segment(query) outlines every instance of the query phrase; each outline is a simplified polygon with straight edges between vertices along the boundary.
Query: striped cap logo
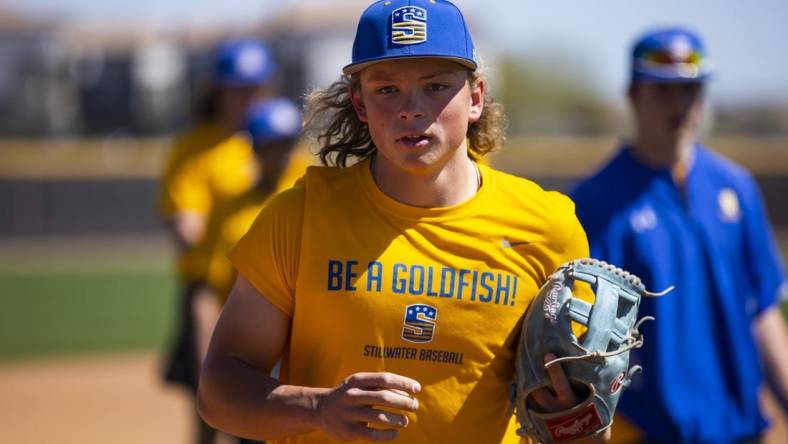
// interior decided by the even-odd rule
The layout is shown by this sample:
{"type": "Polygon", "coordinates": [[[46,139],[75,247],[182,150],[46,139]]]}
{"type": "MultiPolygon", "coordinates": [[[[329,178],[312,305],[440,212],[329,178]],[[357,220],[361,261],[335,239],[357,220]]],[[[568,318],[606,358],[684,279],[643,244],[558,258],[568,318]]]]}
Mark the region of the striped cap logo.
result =
{"type": "Polygon", "coordinates": [[[391,33],[392,43],[400,45],[409,45],[422,43],[427,41],[427,10],[417,7],[407,6],[396,9],[392,12],[391,19],[391,33]]]}

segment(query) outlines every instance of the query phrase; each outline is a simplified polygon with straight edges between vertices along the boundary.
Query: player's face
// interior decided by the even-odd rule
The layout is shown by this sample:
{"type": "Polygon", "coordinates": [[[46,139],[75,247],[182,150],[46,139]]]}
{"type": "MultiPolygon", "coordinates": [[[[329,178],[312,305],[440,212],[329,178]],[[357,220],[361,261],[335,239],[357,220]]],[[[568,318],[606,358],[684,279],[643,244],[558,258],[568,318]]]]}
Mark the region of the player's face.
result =
{"type": "Polygon", "coordinates": [[[635,113],[640,137],[667,144],[675,145],[684,140],[690,140],[695,138],[701,119],[703,104],[703,84],[699,82],[690,83],[671,83],[637,84],[630,91],[630,97],[635,113]]]}
{"type": "Polygon", "coordinates": [[[368,125],[371,137],[378,151],[378,162],[386,162],[395,168],[418,174],[440,169],[453,159],[461,159],[466,153],[466,136],[469,125],[478,120],[482,112],[484,96],[484,83],[480,81],[471,86],[469,71],[460,65],[447,60],[424,58],[393,60],[378,63],[360,71],[360,86],[350,93],[359,118],[368,125]]]}

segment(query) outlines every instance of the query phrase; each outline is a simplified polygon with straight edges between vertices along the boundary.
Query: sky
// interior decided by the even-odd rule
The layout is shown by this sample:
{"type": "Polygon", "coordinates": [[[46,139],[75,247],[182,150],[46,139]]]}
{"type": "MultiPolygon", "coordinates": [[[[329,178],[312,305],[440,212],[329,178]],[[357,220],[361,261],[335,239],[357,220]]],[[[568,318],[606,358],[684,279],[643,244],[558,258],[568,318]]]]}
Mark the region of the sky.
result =
{"type": "MultiPolygon", "coordinates": [[[[693,27],[703,36],[718,72],[710,88],[711,98],[725,102],[750,102],[765,101],[788,103],[788,53],[784,48],[788,38],[788,0],[597,0],[455,0],[486,46],[492,46],[539,60],[554,58],[577,63],[577,71],[588,85],[604,97],[621,96],[625,87],[628,65],[627,56],[633,39],[645,29],[656,25],[679,24],[693,27]]],[[[34,16],[56,18],[82,23],[119,24],[130,21],[144,22],[162,27],[229,26],[256,23],[293,5],[327,4],[326,0],[112,0],[0,0],[0,6],[34,16]]],[[[334,0],[335,4],[356,18],[360,13],[357,0],[334,0]]]]}

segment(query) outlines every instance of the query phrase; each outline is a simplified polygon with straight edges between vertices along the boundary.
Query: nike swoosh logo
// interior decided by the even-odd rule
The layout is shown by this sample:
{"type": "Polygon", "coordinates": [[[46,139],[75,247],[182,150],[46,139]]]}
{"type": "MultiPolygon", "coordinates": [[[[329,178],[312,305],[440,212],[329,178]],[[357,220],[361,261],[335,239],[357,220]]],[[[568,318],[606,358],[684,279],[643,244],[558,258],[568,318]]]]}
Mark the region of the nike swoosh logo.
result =
{"type": "Polygon", "coordinates": [[[502,248],[512,248],[520,246],[528,245],[531,243],[527,241],[518,241],[512,242],[505,238],[501,240],[501,244],[502,248]]]}

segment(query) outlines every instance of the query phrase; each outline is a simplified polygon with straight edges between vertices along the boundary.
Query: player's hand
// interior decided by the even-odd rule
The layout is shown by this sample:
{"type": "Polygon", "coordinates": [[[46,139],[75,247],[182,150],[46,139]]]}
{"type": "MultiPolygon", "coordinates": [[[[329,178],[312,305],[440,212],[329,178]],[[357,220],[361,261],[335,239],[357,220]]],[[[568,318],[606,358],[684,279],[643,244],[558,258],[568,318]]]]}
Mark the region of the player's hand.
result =
{"type": "Polygon", "coordinates": [[[417,411],[419,402],[413,396],[421,390],[420,383],[412,379],[392,373],[357,373],[348,377],[343,383],[319,397],[316,408],[318,427],[334,439],[348,440],[388,441],[397,438],[400,430],[408,425],[408,417],[403,413],[417,411]],[[389,411],[380,408],[386,407],[389,411]]]}
{"type": "MultiPolygon", "coordinates": [[[[556,365],[550,366],[547,370],[551,383],[551,387],[544,387],[537,390],[532,393],[532,397],[542,411],[549,413],[563,411],[571,408],[577,405],[582,401],[572,389],[568,379],[562,367],[561,362],[556,365]]],[[[557,358],[555,355],[549,353],[544,356],[544,362],[549,362],[557,358]]]]}
{"type": "MultiPolygon", "coordinates": [[[[551,387],[545,387],[537,390],[532,393],[532,397],[542,411],[549,413],[564,411],[573,408],[584,400],[574,392],[564,371],[561,364],[559,364],[550,366],[547,370],[551,383],[551,387]]],[[[587,437],[573,442],[577,442],[577,444],[596,444],[608,442],[611,437],[611,431],[608,429],[596,436],[587,437]]],[[[544,356],[544,362],[549,362],[557,358],[555,355],[549,353],[544,356]]]]}

